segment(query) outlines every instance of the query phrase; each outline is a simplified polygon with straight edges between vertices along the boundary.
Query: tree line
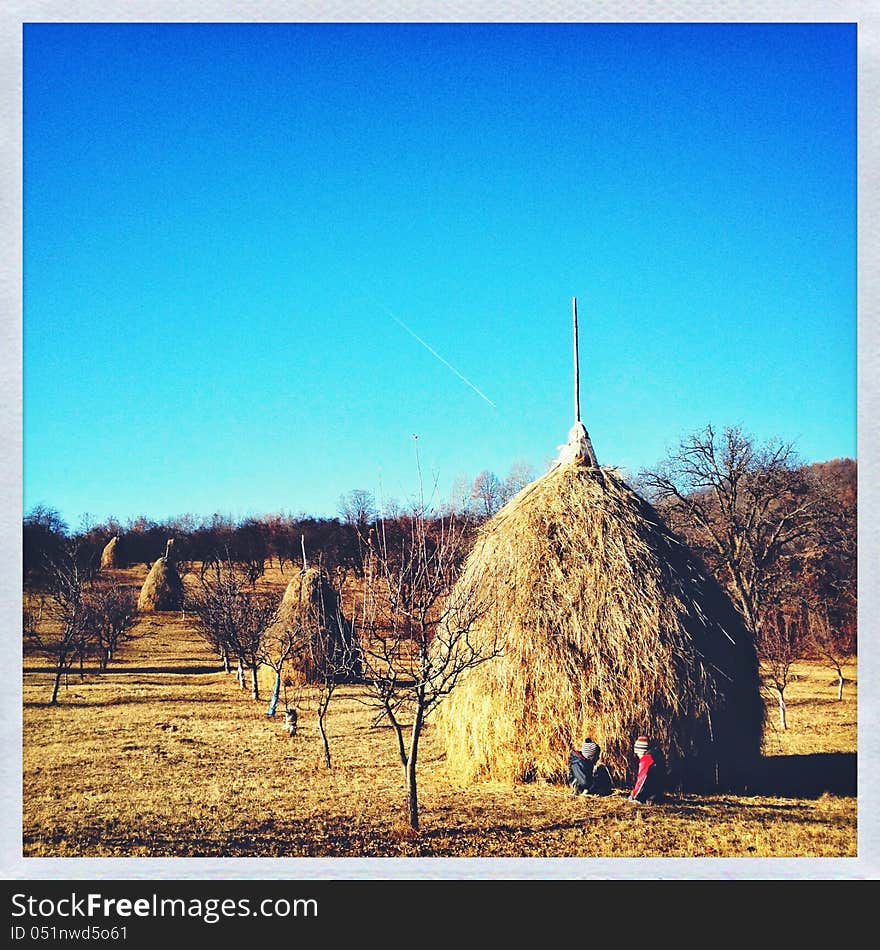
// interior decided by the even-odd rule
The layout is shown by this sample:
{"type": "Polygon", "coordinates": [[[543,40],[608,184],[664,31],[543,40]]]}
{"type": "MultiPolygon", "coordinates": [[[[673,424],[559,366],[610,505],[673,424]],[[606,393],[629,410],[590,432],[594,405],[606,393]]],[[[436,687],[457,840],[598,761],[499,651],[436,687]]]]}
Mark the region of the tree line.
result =
{"type": "MultiPolygon", "coordinates": [[[[855,652],[857,605],[857,463],[845,458],[807,465],[800,462],[793,445],[775,439],[762,444],[736,426],[717,431],[712,425],[685,438],[654,467],[638,472],[632,486],[654,505],[663,520],[690,545],[732,598],[757,642],[784,641],[801,650],[822,644],[845,656],[855,652]]],[[[515,462],[505,480],[486,469],[471,481],[459,476],[446,500],[436,505],[412,504],[406,510],[392,500],[379,505],[372,491],[356,488],[340,497],[338,517],[274,514],[236,519],[215,513],[202,519],[189,514],[157,522],[141,515],[123,524],[114,518],[71,531],[57,511],[41,504],[30,510],[23,520],[23,570],[25,587],[39,587],[62,550],[73,543],[80,572],[87,579],[97,574],[103,549],[115,536],[118,566],[150,566],[164,551],[168,538],[175,538],[175,560],[185,573],[196,569],[201,575],[222,560],[241,567],[253,585],[274,562],[282,574],[307,560],[318,564],[341,583],[349,573],[363,578],[370,541],[381,533],[388,551],[397,550],[419,520],[438,523],[454,514],[463,532],[459,552],[464,552],[476,528],[537,475],[527,462],[515,462]]]]}

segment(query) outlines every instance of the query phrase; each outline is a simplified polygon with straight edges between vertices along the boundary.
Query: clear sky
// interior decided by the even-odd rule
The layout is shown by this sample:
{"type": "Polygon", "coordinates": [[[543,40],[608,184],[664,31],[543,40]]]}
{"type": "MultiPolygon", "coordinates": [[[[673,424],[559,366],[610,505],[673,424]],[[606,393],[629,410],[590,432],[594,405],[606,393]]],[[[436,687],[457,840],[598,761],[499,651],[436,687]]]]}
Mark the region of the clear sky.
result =
{"type": "Polygon", "coordinates": [[[517,459],[543,470],[572,425],[571,298],[576,295],[581,334],[581,410],[600,462],[634,471],[655,464],[682,435],[707,425],[739,424],[757,437],[792,440],[805,462],[856,455],[856,27],[848,24],[27,24],[24,31],[23,504],[55,506],[74,528],[85,511],[95,518],[282,511],[335,515],[340,494],[359,487],[406,503],[419,491],[415,444],[425,484],[445,496],[456,478],[488,468],[503,478],[517,459]]]}

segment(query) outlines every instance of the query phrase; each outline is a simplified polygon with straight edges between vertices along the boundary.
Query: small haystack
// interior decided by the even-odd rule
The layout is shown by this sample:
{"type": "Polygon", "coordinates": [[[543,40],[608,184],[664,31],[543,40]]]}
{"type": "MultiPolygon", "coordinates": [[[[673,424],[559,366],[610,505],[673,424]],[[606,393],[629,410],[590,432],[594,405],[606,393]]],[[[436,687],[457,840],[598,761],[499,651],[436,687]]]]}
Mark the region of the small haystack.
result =
{"type": "Polygon", "coordinates": [[[534,778],[561,779],[568,771],[568,752],[588,734],[602,747],[602,759],[620,783],[632,777],[634,739],[641,734],[651,735],[665,755],[674,782],[691,788],[739,783],[760,752],[764,718],[755,647],[731,601],[688,547],[665,527],[655,510],[629,487],[614,469],[598,467],[587,432],[578,418],[552,470],[523,489],[481,528],[452,597],[490,605],[471,632],[474,637],[501,636],[502,655],[470,670],[438,709],[438,729],[446,748],[448,769],[461,780],[527,781],[534,778]]]}
{"type": "Polygon", "coordinates": [[[103,549],[100,561],[100,570],[114,569],[119,566],[119,534],[111,538],[103,549]]]}
{"type": "Polygon", "coordinates": [[[339,595],[332,585],[326,571],[316,568],[303,568],[296,573],[285,590],[276,618],[267,630],[269,636],[281,634],[288,629],[304,649],[295,650],[291,657],[291,666],[300,673],[305,683],[320,682],[327,667],[335,671],[335,678],[340,681],[357,679],[362,673],[360,653],[352,627],[343,615],[339,595]]]}
{"type": "Polygon", "coordinates": [[[145,612],[179,610],[182,606],[184,589],[182,581],[172,561],[171,552],[173,544],[173,538],[167,542],[165,555],[157,559],[152,566],[139,595],[137,608],[139,612],[145,612]]]}

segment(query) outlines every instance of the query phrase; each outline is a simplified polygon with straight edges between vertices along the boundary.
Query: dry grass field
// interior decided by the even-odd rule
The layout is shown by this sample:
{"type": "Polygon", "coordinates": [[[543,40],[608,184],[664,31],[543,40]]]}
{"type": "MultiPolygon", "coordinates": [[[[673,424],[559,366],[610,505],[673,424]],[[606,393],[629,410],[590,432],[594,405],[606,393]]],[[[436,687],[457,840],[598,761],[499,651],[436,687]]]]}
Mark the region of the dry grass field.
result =
{"type": "MultiPolygon", "coordinates": [[[[856,664],[849,665],[843,702],[837,702],[833,673],[815,662],[801,662],[787,692],[789,730],[781,732],[770,701],[763,773],[747,796],[678,794],[652,809],[628,804],[623,788],[607,799],[572,798],[567,787],[540,782],[517,786],[494,784],[461,787],[448,778],[432,726],[426,728],[418,762],[422,832],[414,836],[405,821],[403,777],[391,730],[361,701],[363,686],[340,687],[330,708],[328,723],[334,768],[326,768],[314,712],[305,696],[296,737],[283,733],[280,713],[272,720],[265,715],[271,683],[268,671],[263,682],[266,697],[257,703],[225,673],[186,617],[169,612],[142,618],[106,673],[72,673],[60,690],[58,706],[50,707],[51,674],[37,671],[47,660],[26,654],[23,681],[23,855],[27,857],[180,856],[281,857],[853,857],[857,855],[855,776],[857,685],[856,664]]],[[[117,572],[121,580],[137,585],[147,573],[143,568],[117,572]]],[[[275,571],[260,583],[280,588],[285,580],[275,571]]]]}

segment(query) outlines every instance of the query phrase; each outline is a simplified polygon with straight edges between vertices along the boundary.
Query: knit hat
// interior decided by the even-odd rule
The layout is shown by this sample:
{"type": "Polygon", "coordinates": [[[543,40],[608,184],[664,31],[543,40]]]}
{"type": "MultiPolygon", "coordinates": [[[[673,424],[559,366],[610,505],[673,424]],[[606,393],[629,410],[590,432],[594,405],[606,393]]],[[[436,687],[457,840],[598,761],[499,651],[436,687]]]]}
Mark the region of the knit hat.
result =
{"type": "Polygon", "coordinates": [[[639,736],[634,745],[634,751],[637,753],[642,752],[647,753],[649,750],[649,739],[645,736],[639,736]]]}
{"type": "Polygon", "coordinates": [[[585,739],[580,753],[587,759],[595,764],[599,757],[600,753],[600,749],[597,743],[588,738],[589,739],[585,739]]]}

